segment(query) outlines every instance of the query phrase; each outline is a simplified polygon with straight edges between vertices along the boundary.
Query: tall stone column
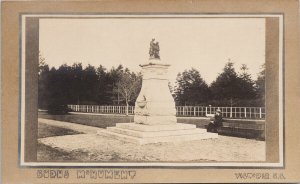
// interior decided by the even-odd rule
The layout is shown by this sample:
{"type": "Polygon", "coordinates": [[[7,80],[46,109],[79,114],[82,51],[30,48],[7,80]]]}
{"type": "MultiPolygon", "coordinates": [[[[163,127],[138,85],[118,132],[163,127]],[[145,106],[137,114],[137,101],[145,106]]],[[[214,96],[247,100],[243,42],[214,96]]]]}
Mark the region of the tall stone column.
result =
{"type": "Polygon", "coordinates": [[[134,122],[139,124],[152,125],[173,124],[177,122],[176,116],[176,112],[175,103],[168,86],[168,69],[170,65],[163,63],[158,59],[150,59],[148,63],[140,65],[142,69],[143,81],[141,90],[135,104],[135,111],[134,122]]]}

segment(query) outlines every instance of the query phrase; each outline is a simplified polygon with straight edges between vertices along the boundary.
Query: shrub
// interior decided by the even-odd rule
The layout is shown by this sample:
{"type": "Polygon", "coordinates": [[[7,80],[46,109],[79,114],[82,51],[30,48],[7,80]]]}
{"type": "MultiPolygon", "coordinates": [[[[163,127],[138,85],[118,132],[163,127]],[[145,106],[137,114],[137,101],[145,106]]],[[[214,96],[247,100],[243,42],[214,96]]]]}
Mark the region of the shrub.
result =
{"type": "Polygon", "coordinates": [[[67,114],[70,110],[66,104],[62,104],[56,103],[58,104],[52,103],[54,104],[49,104],[48,107],[48,113],[50,114],[54,114],[58,115],[67,114]]]}

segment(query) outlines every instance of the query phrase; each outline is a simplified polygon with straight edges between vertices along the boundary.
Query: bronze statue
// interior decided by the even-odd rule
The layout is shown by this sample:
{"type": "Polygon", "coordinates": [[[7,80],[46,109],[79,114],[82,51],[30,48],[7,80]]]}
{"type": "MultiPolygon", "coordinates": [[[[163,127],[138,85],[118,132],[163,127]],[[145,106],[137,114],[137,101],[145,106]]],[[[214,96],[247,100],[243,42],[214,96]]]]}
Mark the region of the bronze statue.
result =
{"type": "Polygon", "coordinates": [[[150,43],[150,49],[149,51],[150,59],[160,59],[159,50],[160,52],[159,43],[160,42],[156,42],[155,44],[155,40],[154,37],[150,43]]]}

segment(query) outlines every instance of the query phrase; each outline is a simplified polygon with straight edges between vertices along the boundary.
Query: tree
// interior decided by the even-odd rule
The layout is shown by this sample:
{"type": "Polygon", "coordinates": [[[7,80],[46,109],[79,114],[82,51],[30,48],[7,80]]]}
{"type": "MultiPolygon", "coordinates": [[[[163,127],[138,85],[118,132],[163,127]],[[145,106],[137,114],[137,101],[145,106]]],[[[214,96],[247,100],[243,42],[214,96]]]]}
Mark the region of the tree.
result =
{"type": "Polygon", "coordinates": [[[66,109],[67,100],[69,100],[68,91],[67,92],[68,86],[64,85],[69,82],[68,81],[65,75],[65,73],[67,65],[62,65],[57,71],[53,66],[49,72],[49,77],[47,83],[47,87],[49,94],[47,101],[48,101],[47,107],[48,113],[53,114],[61,114],[66,113],[66,109]]]}
{"type": "Polygon", "coordinates": [[[74,63],[71,67],[71,77],[72,75],[71,85],[72,95],[71,93],[72,102],[79,105],[80,104],[81,104],[82,97],[84,92],[82,89],[83,89],[83,82],[84,84],[83,77],[83,71],[82,64],[80,63],[74,63]]]}
{"type": "Polygon", "coordinates": [[[247,65],[243,64],[240,69],[241,71],[238,75],[234,68],[234,63],[229,62],[226,63],[222,73],[218,76],[216,80],[211,83],[210,89],[212,92],[212,99],[211,104],[221,106],[250,106],[255,105],[255,95],[256,95],[255,91],[254,82],[251,78],[251,76],[248,72],[248,68],[247,65]]]}
{"type": "Polygon", "coordinates": [[[46,109],[48,105],[49,93],[48,85],[49,71],[49,66],[45,63],[46,59],[42,56],[41,51],[39,54],[39,63],[38,80],[38,108],[45,109],[46,109]]]}
{"type": "Polygon", "coordinates": [[[42,72],[46,72],[47,69],[49,72],[49,67],[46,63],[45,61],[47,60],[42,56],[41,52],[39,52],[39,71],[38,72],[39,76],[42,72]]]}
{"type": "Polygon", "coordinates": [[[241,69],[240,67],[241,72],[239,76],[240,81],[239,79],[240,84],[239,89],[240,87],[239,93],[240,91],[240,99],[245,100],[251,100],[255,99],[256,94],[255,91],[255,86],[254,88],[255,83],[252,79],[250,74],[248,73],[248,69],[247,65],[243,64],[242,63],[241,69]]]}
{"type": "Polygon", "coordinates": [[[97,91],[98,87],[97,89],[98,78],[95,67],[90,65],[88,65],[83,71],[82,78],[83,76],[82,81],[83,81],[82,88],[81,90],[85,90],[82,93],[83,99],[83,103],[86,104],[96,104],[97,91]]]}
{"type": "Polygon", "coordinates": [[[175,98],[177,102],[181,105],[199,105],[204,103],[207,101],[209,94],[209,90],[208,86],[204,80],[202,78],[200,74],[196,69],[193,68],[189,70],[185,70],[184,72],[180,73],[177,75],[175,92],[176,98],[175,98]]]}
{"type": "Polygon", "coordinates": [[[124,69],[123,65],[120,64],[117,68],[113,67],[112,68],[109,73],[107,89],[109,94],[110,94],[110,103],[111,101],[114,105],[116,101],[119,106],[120,100],[120,94],[116,87],[117,84],[120,79],[122,74],[124,73],[124,69]]]}
{"type": "Polygon", "coordinates": [[[265,74],[266,70],[265,65],[264,63],[261,67],[261,70],[258,75],[257,79],[255,83],[256,92],[256,96],[259,101],[260,102],[258,102],[260,106],[265,106],[265,74]]]}
{"type": "Polygon", "coordinates": [[[213,81],[210,87],[211,93],[212,91],[212,96],[213,100],[212,105],[223,105],[228,106],[229,103],[231,107],[232,106],[235,105],[237,100],[239,97],[239,89],[240,91],[239,84],[239,79],[237,74],[235,71],[234,67],[234,63],[230,61],[226,63],[222,73],[220,74],[219,75],[215,81],[213,81]]]}
{"type": "Polygon", "coordinates": [[[141,88],[141,77],[140,75],[136,75],[133,73],[129,73],[128,71],[120,74],[120,79],[117,83],[116,88],[118,92],[123,98],[125,100],[126,106],[126,115],[128,115],[128,111],[129,103],[130,102],[136,99],[141,88]]]}
{"type": "Polygon", "coordinates": [[[96,69],[97,78],[98,76],[97,83],[97,91],[95,95],[96,97],[96,102],[99,104],[107,105],[111,103],[111,93],[109,93],[109,87],[113,85],[111,84],[109,84],[110,79],[109,78],[110,76],[106,69],[106,68],[101,65],[96,69]]]}

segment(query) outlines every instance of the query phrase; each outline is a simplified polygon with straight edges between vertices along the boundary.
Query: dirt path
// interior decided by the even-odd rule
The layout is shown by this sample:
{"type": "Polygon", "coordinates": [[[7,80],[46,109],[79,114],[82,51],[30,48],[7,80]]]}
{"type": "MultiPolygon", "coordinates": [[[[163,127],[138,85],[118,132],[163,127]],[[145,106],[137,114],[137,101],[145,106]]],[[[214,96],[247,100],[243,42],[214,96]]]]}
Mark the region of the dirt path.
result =
{"type": "Polygon", "coordinates": [[[265,161],[265,141],[259,141],[250,139],[222,136],[217,139],[211,139],[195,141],[170,143],[161,143],[142,145],[138,145],[109,138],[98,135],[96,133],[99,128],[52,120],[39,119],[39,122],[54,126],[59,126],[86,133],[87,134],[68,135],[43,138],[39,139],[39,143],[49,146],[53,148],[58,148],[62,151],[69,153],[73,153],[74,158],[80,161],[160,161],[191,161],[195,162],[200,161],[265,161]],[[80,156],[84,153],[84,157],[80,156]]]}

